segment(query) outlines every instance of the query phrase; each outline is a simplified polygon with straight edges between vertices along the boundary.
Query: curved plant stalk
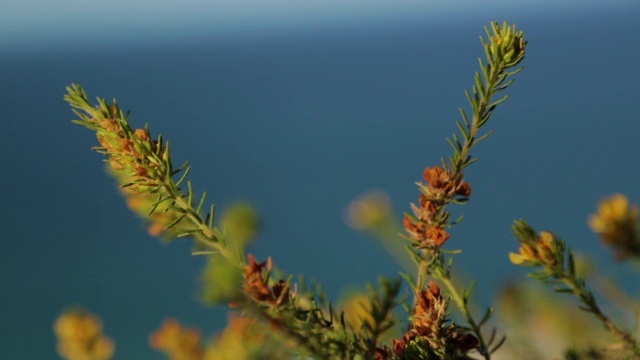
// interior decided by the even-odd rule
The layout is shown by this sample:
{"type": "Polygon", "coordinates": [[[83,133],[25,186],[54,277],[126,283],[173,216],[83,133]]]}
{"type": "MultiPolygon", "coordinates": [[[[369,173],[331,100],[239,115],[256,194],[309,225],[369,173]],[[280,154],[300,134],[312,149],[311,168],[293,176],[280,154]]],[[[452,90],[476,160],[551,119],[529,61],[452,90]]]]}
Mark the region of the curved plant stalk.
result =
{"type": "Polygon", "coordinates": [[[195,240],[194,254],[215,254],[225,259],[244,279],[242,287],[227,299],[231,304],[264,320],[275,330],[296,343],[303,354],[319,358],[343,358],[352,357],[359,353],[373,354],[377,345],[377,336],[390,328],[387,318],[391,305],[396,305],[400,287],[398,282],[391,283],[385,280],[381,282],[381,292],[373,293],[371,315],[376,322],[369,324],[368,330],[361,334],[357,334],[340,322],[341,315],[333,311],[331,303],[325,304],[324,295],[320,287],[302,294],[292,290],[291,279],[277,281],[271,278],[272,266],[271,258],[264,262],[259,262],[250,254],[245,258],[242,245],[228,244],[221,232],[213,225],[215,208],[212,204],[210,212],[204,214],[202,210],[206,197],[206,193],[200,197],[198,203],[194,206],[194,193],[191,183],[186,180],[190,170],[187,163],[175,171],[171,160],[169,142],[163,143],[160,135],[157,140],[152,140],[148,127],[133,130],[129,124],[128,117],[120,109],[115,101],[110,105],[103,99],[98,99],[98,107],[92,107],[83,89],[75,84],[67,88],[68,93],[65,97],[80,118],[74,122],[95,131],[100,145],[95,150],[106,155],[107,169],[117,180],[130,208],[149,222],[149,234],[163,237],[166,241],[189,237],[195,240]],[[180,189],[186,183],[187,191],[180,189]]]}
{"type": "Polygon", "coordinates": [[[555,291],[561,293],[570,293],[577,297],[583,305],[580,309],[593,314],[624,346],[634,359],[640,359],[640,351],[637,342],[629,332],[623,330],[612,321],[600,308],[593,293],[587,288],[586,281],[576,273],[574,256],[571,248],[567,249],[565,243],[550,232],[543,231],[538,235],[534,229],[523,220],[514,222],[513,231],[521,246],[518,253],[510,253],[510,258],[513,263],[519,266],[537,268],[529,275],[542,283],[555,285],[555,291]]]}
{"type": "MultiPolygon", "coordinates": [[[[475,321],[468,307],[468,300],[471,290],[460,293],[451,282],[450,275],[451,262],[445,264],[442,247],[451,235],[445,230],[463,219],[450,220],[450,212],[445,209],[450,204],[465,204],[471,194],[471,189],[468,183],[463,180],[463,170],[478,160],[471,155],[472,148],[490,135],[491,131],[480,134],[481,128],[487,123],[497,106],[507,100],[508,94],[494,101],[497,95],[508,88],[515,80],[511,77],[523,69],[517,67],[524,58],[526,42],[522,31],[518,31],[515,25],[492,23],[490,28],[486,28],[487,39],[481,38],[485,54],[485,59],[479,59],[480,71],[475,74],[475,83],[472,88],[472,93],[464,91],[472,109],[471,117],[461,108],[462,121],[455,121],[459,131],[447,139],[455,152],[448,160],[442,159],[442,166],[427,167],[424,173],[425,183],[417,183],[422,193],[419,200],[420,207],[412,204],[413,215],[406,214],[403,222],[413,249],[409,250],[418,265],[418,271],[414,289],[416,293],[424,287],[428,276],[432,276],[443,282],[454,302],[463,314],[478,342],[477,349],[486,359],[490,359],[491,355],[503,342],[504,338],[492,347],[495,332],[487,342],[480,329],[488,320],[492,312],[491,307],[481,321],[475,321]]],[[[416,294],[415,301],[419,300],[416,294]]]]}
{"type": "Polygon", "coordinates": [[[130,208],[151,223],[150,232],[154,235],[162,235],[167,240],[191,236],[196,242],[198,251],[206,250],[218,252],[240,269],[245,265],[243,259],[229,252],[223,238],[213,224],[215,209],[212,205],[210,213],[203,214],[202,209],[207,193],[203,193],[196,208],[193,203],[194,195],[191,183],[187,181],[188,191],[183,193],[180,187],[184,184],[190,169],[187,162],[175,171],[173,166],[168,142],[163,143],[161,135],[157,140],[152,140],[148,127],[133,130],[130,126],[128,119],[115,101],[111,105],[98,97],[98,107],[91,106],[85,93],[81,86],[74,84],[67,88],[68,94],[64,97],[81,119],[72,121],[95,131],[101,146],[94,149],[108,157],[106,161],[108,172],[117,179],[130,208]]]}

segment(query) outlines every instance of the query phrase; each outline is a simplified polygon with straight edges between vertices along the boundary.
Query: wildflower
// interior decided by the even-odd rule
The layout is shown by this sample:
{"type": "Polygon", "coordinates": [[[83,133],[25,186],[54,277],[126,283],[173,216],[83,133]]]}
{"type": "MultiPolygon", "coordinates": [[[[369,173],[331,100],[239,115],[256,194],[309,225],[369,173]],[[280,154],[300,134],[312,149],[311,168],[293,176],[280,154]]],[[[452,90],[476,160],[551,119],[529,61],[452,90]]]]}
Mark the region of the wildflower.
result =
{"type": "Polygon", "coordinates": [[[131,191],[156,188],[159,184],[153,176],[153,172],[163,170],[160,164],[151,160],[148,154],[152,152],[157,154],[161,157],[164,150],[161,144],[155,141],[151,141],[149,133],[146,129],[137,129],[133,131],[122,126],[115,116],[118,111],[117,107],[111,107],[110,114],[114,118],[106,117],[99,119],[93,119],[94,123],[100,127],[97,131],[97,138],[102,147],[102,151],[110,157],[108,163],[112,169],[124,183],[129,182],[133,183],[130,187],[131,191]]]}
{"type": "Polygon", "coordinates": [[[289,284],[285,281],[281,280],[273,285],[271,290],[263,278],[262,270],[266,267],[267,271],[271,271],[272,265],[271,257],[265,262],[257,263],[254,256],[252,254],[248,254],[248,259],[249,263],[245,268],[245,283],[244,292],[251,297],[259,302],[268,303],[279,305],[288,302],[289,298],[290,288],[289,284]]]}
{"type": "Polygon", "coordinates": [[[430,186],[437,189],[442,189],[446,187],[450,181],[449,176],[442,168],[438,166],[434,166],[433,168],[427,167],[424,172],[423,175],[424,180],[429,183],[430,186]]]}
{"type": "Polygon", "coordinates": [[[621,259],[633,255],[640,256],[640,237],[638,231],[638,226],[639,210],[637,206],[630,205],[628,200],[623,194],[616,194],[603,200],[598,207],[598,212],[589,218],[589,225],[592,230],[600,235],[604,243],[613,247],[617,252],[616,256],[621,259]]]}
{"type": "Polygon", "coordinates": [[[426,230],[426,236],[428,240],[432,243],[437,246],[442,246],[449,239],[450,235],[447,231],[442,228],[438,226],[428,226],[426,230]]]}
{"type": "Polygon", "coordinates": [[[63,359],[72,360],[107,360],[112,358],[115,351],[115,346],[112,340],[102,334],[102,325],[99,318],[83,310],[78,309],[74,309],[63,314],[57,319],[54,325],[54,331],[58,340],[57,349],[59,354],[63,359]]]}
{"type": "Polygon", "coordinates": [[[434,166],[433,168],[427,167],[424,172],[423,175],[424,180],[428,183],[431,190],[429,195],[435,198],[461,196],[468,197],[471,193],[471,189],[468,183],[459,179],[452,178],[451,175],[439,166],[434,166]]]}
{"type": "MultiPolygon", "coordinates": [[[[123,120],[121,110],[114,104],[97,111],[87,111],[90,116],[82,116],[84,125],[96,131],[96,135],[101,147],[96,149],[108,157],[107,163],[109,172],[116,178],[121,186],[121,191],[126,198],[130,209],[148,219],[150,224],[149,233],[154,236],[159,236],[164,232],[167,225],[172,223],[181,215],[170,208],[171,202],[165,202],[158,206],[158,191],[165,178],[167,174],[167,168],[171,166],[168,160],[168,150],[158,141],[152,139],[147,129],[131,129],[126,119],[123,120]]],[[[166,198],[168,194],[161,194],[166,198]]]]}
{"type": "Polygon", "coordinates": [[[196,328],[183,328],[179,322],[172,318],[168,318],[163,323],[160,329],[150,335],[149,340],[150,346],[154,349],[165,353],[173,360],[198,360],[202,359],[203,351],[200,345],[201,336],[200,331],[196,328]]]}
{"type": "Polygon", "coordinates": [[[416,218],[424,222],[434,222],[437,211],[436,204],[432,201],[427,200],[426,195],[422,194],[419,199],[420,208],[414,204],[411,204],[412,211],[415,213],[416,218]]]}
{"type": "Polygon", "coordinates": [[[537,265],[542,264],[550,266],[554,266],[558,262],[555,249],[556,240],[554,235],[550,232],[542,231],[538,237],[534,240],[524,239],[519,250],[519,254],[511,253],[509,255],[511,262],[516,265],[526,264],[537,265]]]}
{"type": "Polygon", "coordinates": [[[435,283],[430,281],[427,290],[421,290],[417,297],[417,302],[414,309],[414,326],[420,335],[428,337],[433,337],[439,333],[440,328],[445,320],[445,316],[447,305],[446,299],[441,296],[439,286],[435,283]]]}
{"type": "Polygon", "coordinates": [[[462,174],[453,175],[438,166],[427,167],[422,175],[427,184],[418,183],[422,193],[419,199],[419,207],[412,203],[411,206],[414,216],[405,215],[403,221],[403,225],[412,240],[419,244],[417,248],[431,248],[441,246],[449,239],[450,235],[445,229],[450,214],[444,210],[447,204],[453,201],[466,201],[466,197],[470,196],[471,189],[468,183],[462,180],[462,174]],[[464,198],[456,198],[461,195],[464,198]]]}
{"type": "MultiPolygon", "coordinates": [[[[393,340],[393,353],[401,358],[406,355],[411,346],[421,346],[422,350],[436,354],[449,354],[443,358],[466,359],[465,352],[477,347],[478,341],[474,336],[465,332],[463,328],[459,327],[452,323],[448,323],[446,316],[448,305],[447,301],[442,295],[439,287],[435,282],[430,282],[425,290],[421,290],[417,295],[412,324],[402,338],[393,340]]],[[[381,355],[386,354],[382,350],[381,355]]],[[[386,357],[378,356],[382,359],[386,357]]]]}
{"type": "Polygon", "coordinates": [[[406,214],[403,220],[403,225],[411,238],[420,244],[420,247],[431,247],[444,245],[450,236],[450,235],[446,230],[439,226],[425,224],[427,223],[418,219],[415,220],[406,214]]]}
{"type": "MultiPolygon", "coordinates": [[[[127,136],[117,130],[115,134],[99,134],[98,138],[101,144],[108,154],[110,158],[108,163],[114,171],[114,175],[118,176],[122,184],[132,184],[125,189],[135,194],[144,193],[155,189],[160,185],[156,174],[164,171],[161,164],[153,160],[148,156],[148,152],[152,152],[157,154],[161,157],[164,150],[158,142],[150,140],[150,136],[147,130],[143,129],[137,129],[127,136]],[[117,134],[116,142],[112,137],[117,134]]],[[[106,121],[113,121],[108,119],[103,119],[106,121]]]]}
{"type": "Polygon", "coordinates": [[[257,263],[254,256],[252,254],[248,254],[248,264],[245,268],[245,284],[244,291],[258,301],[268,301],[271,297],[271,292],[263,278],[262,271],[265,265],[270,272],[272,262],[271,264],[270,258],[267,262],[257,263]]]}

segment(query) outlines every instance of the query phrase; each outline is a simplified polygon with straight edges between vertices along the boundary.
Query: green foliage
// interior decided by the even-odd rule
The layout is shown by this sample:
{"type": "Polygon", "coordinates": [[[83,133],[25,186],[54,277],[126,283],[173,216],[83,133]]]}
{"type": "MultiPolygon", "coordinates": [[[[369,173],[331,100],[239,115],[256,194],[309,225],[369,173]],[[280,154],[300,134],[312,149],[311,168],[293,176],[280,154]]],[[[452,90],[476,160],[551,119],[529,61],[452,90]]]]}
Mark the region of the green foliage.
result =
{"type": "Polygon", "coordinates": [[[553,285],[556,292],[574,294],[583,305],[579,308],[592,314],[615,336],[622,342],[629,355],[640,357],[640,352],[637,347],[636,341],[630,333],[621,329],[607,316],[601,310],[592,291],[588,289],[585,279],[577,274],[573,252],[571,248],[567,248],[565,242],[548,232],[543,232],[538,236],[535,230],[523,220],[518,220],[513,227],[513,231],[517,238],[523,245],[519,259],[512,256],[512,261],[526,267],[533,267],[536,271],[530,272],[530,276],[545,284],[553,285]]]}
{"type": "Polygon", "coordinates": [[[485,59],[479,58],[480,72],[475,73],[472,94],[465,90],[465,94],[472,109],[471,119],[464,109],[460,108],[462,121],[456,121],[460,136],[454,132],[451,138],[447,138],[454,151],[448,162],[442,161],[443,167],[447,170],[451,169],[454,174],[461,174],[466,167],[477,161],[469,153],[472,147],[492,134],[492,130],[480,136],[477,132],[487,123],[496,107],[508,99],[508,94],[492,102],[494,97],[509,87],[514,81],[513,76],[523,69],[519,68],[512,71],[506,71],[519,65],[525,56],[525,49],[527,42],[522,31],[518,31],[515,24],[511,26],[505,21],[501,27],[495,22],[491,22],[491,29],[485,27],[487,38],[480,38],[485,54],[485,59]]]}
{"type": "MultiPolygon", "coordinates": [[[[441,159],[441,166],[426,167],[422,182],[417,183],[421,195],[402,220],[403,237],[395,236],[400,225],[392,218],[389,200],[382,194],[372,194],[353,203],[348,210],[348,222],[354,228],[368,232],[379,238],[404,267],[403,281],[379,278],[378,285],[368,285],[368,295],[341,309],[328,300],[319,284],[306,282],[302,275],[295,280],[275,267],[271,258],[261,262],[246,250],[259,230],[260,221],[256,209],[248,203],[237,203],[226,209],[214,227],[215,206],[205,213],[206,191],[197,197],[188,176],[191,170],[187,162],[175,170],[171,159],[169,143],[160,136],[152,138],[148,127],[134,129],[115,101],[110,104],[100,98],[93,108],[81,86],[71,85],[65,98],[79,118],[74,122],[95,131],[100,145],[94,149],[105,155],[108,172],[116,179],[129,208],[149,223],[149,233],[168,241],[181,238],[194,239],[194,255],[208,255],[208,263],[202,275],[201,299],[208,305],[228,304],[242,314],[220,338],[225,340],[216,346],[233,345],[247,357],[289,356],[319,359],[466,359],[482,357],[487,360],[505,343],[505,336],[498,336],[495,328],[486,332],[495,308],[489,307],[478,316],[470,310],[475,282],[465,288],[452,281],[453,258],[462,251],[443,249],[451,235],[447,230],[459,224],[463,217],[452,219],[448,205],[465,205],[471,197],[471,188],[462,171],[479,159],[471,155],[474,146],[492,134],[491,130],[484,132],[484,128],[495,111],[509,96],[501,94],[512,85],[525,55],[526,42],[523,32],[514,25],[491,23],[481,41],[484,52],[471,91],[464,91],[471,109],[460,108],[461,119],[456,122],[457,131],[447,140],[454,150],[451,156],[441,159]],[[393,313],[399,304],[406,310],[408,320],[402,334],[390,335],[399,323],[393,313]],[[450,319],[450,303],[455,304],[465,324],[458,325],[450,319]],[[412,297],[402,297],[403,283],[412,297]],[[385,342],[389,336],[394,336],[391,344],[385,342]],[[249,329],[261,329],[257,335],[249,329]]],[[[533,269],[530,275],[542,283],[552,285],[557,292],[573,294],[583,304],[580,308],[593,315],[620,341],[622,353],[630,358],[640,358],[640,351],[632,334],[623,330],[602,312],[584,277],[577,272],[573,251],[555,235],[549,232],[538,233],[522,219],[514,223],[513,231],[521,246],[519,253],[510,254],[512,263],[533,269]]],[[[637,256],[640,246],[637,223],[639,210],[622,197],[616,196],[604,204],[591,221],[592,226],[623,258],[637,256]]],[[[195,333],[169,322],[156,338],[157,348],[176,358],[202,356],[195,333]]],[[[600,350],[580,351],[571,349],[564,354],[566,359],[604,359],[600,350]]]]}
{"type": "MultiPolygon", "coordinates": [[[[207,303],[230,302],[244,311],[260,318],[296,343],[302,354],[316,358],[352,358],[356,356],[387,358],[449,358],[455,354],[462,356],[479,341],[478,351],[488,360],[491,352],[480,330],[493,311],[489,309],[478,324],[470,314],[468,305],[471,288],[460,296],[450,279],[451,259],[446,266],[443,253],[456,254],[439,249],[450,236],[442,227],[452,227],[461,219],[451,221],[445,207],[450,203],[465,204],[470,194],[470,187],[462,179],[462,170],[476,160],[469,155],[471,148],[490,133],[478,137],[477,132],[488,120],[495,109],[506,97],[492,102],[493,97],[513,83],[509,78],[520,70],[506,71],[520,63],[524,56],[524,35],[513,26],[491,23],[491,31],[487,28],[487,39],[481,39],[487,59],[480,61],[480,72],[476,73],[472,96],[466,92],[473,111],[471,119],[461,108],[462,122],[456,122],[461,134],[448,139],[455,151],[448,164],[443,162],[444,170],[434,168],[424,179],[431,184],[419,184],[425,198],[421,205],[430,204],[427,224],[414,206],[416,216],[405,220],[405,227],[410,233],[410,254],[418,266],[417,281],[405,274],[415,294],[414,309],[405,304],[415,322],[393,350],[380,344],[381,335],[393,328],[393,308],[405,301],[397,301],[402,283],[381,278],[378,287],[369,286],[368,314],[359,330],[345,323],[344,314],[336,311],[318,286],[312,291],[307,290],[302,277],[296,286],[291,279],[279,280],[272,278],[272,261],[258,262],[250,254],[245,257],[246,246],[256,233],[258,224],[257,215],[251,206],[244,204],[233,207],[223,214],[222,231],[213,226],[215,209],[212,204],[210,213],[202,213],[207,193],[196,198],[191,182],[186,179],[191,169],[186,163],[175,171],[171,160],[169,144],[160,137],[153,141],[147,128],[134,130],[114,100],[112,105],[99,98],[97,108],[92,108],[83,89],[77,85],[70,86],[65,97],[80,118],[74,122],[95,131],[101,146],[97,150],[106,155],[109,171],[119,182],[130,208],[150,222],[150,232],[167,240],[186,237],[195,239],[195,254],[210,254],[210,260],[203,274],[202,298],[207,303]],[[447,301],[442,298],[435,283],[423,290],[427,276],[441,280],[466,317],[475,336],[466,335],[466,329],[449,322],[446,316],[447,301]]],[[[359,218],[358,224],[373,224],[379,228],[389,221],[378,216],[386,214],[384,206],[369,214],[378,214],[376,219],[359,218]]]]}
{"type": "Polygon", "coordinates": [[[175,170],[171,159],[169,142],[163,142],[162,135],[153,141],[147,125],[144,129],[132,129],[129,123],[129,116],[124,114],[115,100],[110,105],[103,99],[98,98],[98,107],[92,107],[83,88],[75,84],[67,88],[68,93],[64,98],[74,109],[74,113],[81,119],[72,121],[95,131],[101,146],[94,149],[108,157],[107,163],[109,171],[118,181],[132,209],[149,221],[154,222],[162,228],[163,238],[168,241],[177,238],[190,237],[196,240],[196,252],[207,250],[221,253],[237,266],[241,268],[241,260],[229,254],[224,239],[213,225],[215,209],[212,204],[210,213],[202,213],[207,193],[200,195],[197,205],[194,204],[195,195],[190,181],[186,180],[190,170],[187,162],[175,170]],[[187,191],[183,191],[181,187],[186,181],[187,191]]]}
{"type": "Polygon", "coordinates": [[[405,301],[405,299],[398,299],[402,284],[399,278],[392,281],[380,276],[379,281],[379,287],[377,288],[370,284],[368,285],[370,309],[364,309],[370,311],[370,316],[366,319],[362,328],[364,335],[362,338],[363,348],[366,349],[365,358],[372,358],[375,354],[376,350],[380,343],[380,339],[383,335],[394,327],[395,323],[392,312],[395,307],[405,301]]]}
{"type": "MultiPolygon", "coordinates": [[[[420,199],[421,207],[414,206],[414,215],[406,214],[405,221],[411,222],[409,232],[415,234],[408,237],[417,250],[411,250],[412,256],[420,264],[415,289],[423,288],[425,277],[431,276],[441,281],[445,286],[454,302],[465,317],[471,330],[479,342],[478,350],[485,359],[490,359],[491,353],[498,349],[504,341],[504,337],[494,344],[495,330],[486,341],[481,327],[488,322],[493,310],[488,309],[481,321],[476,321],[468,306],[472,288],[461,293],[451,281],[451,268],[454,258],[444,259],[446,251],[421,237],[415,235],[417,229],[426,228],[426,236],[429,240],[429,230],[437,237],[434,244],[439,245],[448,239],[448,235],[444,229],[458,224],[463,217],[450,221],[450,212],[445,208],[450,204],[466,204],[471,194],[471,189],[467,183],[463,181],[463,170],[478,160],[471,155],[471,148],[489,136],[491,132],[480,135],[479,131],[488,121],[497,107],[507,99],[507,94],[498,100],[492,99],[514,83],[513,75],[517,74],[523,68],[511,69],[518,66],[524,58],[526,43],[523,32],[517,30],[515,25],[508,25],[505,21],[502,26],[492,21],[490,29],[485,27],[487,38],[480,38],[485,54],[485,59],[479,59],[480,71],[475,74],[472,92],[464,91],[472,109],[471,118],[464,109],[460,109],[462,121],[455,121],[460,135],[454,133],[448,140],[454,151],[448,162],[442,159],[443,171],[436,167],[426,169],[424,176],[427,184],[418,183],[422,195],[420,199]]],[[[453,255],[459,251],[448,252],[453,255]]]]}

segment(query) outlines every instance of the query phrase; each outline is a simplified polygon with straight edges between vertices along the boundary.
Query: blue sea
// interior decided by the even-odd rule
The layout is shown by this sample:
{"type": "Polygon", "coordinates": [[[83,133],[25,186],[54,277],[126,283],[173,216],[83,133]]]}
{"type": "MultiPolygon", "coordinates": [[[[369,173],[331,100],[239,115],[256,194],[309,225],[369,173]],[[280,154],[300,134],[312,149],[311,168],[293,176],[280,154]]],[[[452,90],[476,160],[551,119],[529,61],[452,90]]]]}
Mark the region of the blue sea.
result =
{"type": "MultiPolygon", "coordinates": [[[[538,229],[556,232],[580,253],[596,259],[604,275],[617,279],[637,297],[637,273],[628,265],[616,263],[585,222],[603,197],[622,191],[636,204],[640,202],[638,157],[640,153],[638,103],[640,96],[640,4],[631,1],[581,7],[511,7],[496,13],[453,8],[439,17],[407,16],[356,22],[322,23],[241,32],[191,31],[169,36],[117,32],[116,36],[23,43],[7,41],[0,51],[0,189],[4,190],[0,203],[0,359],[56,359],[52,322],[67,306],[82,305],[100,316],[117,347],[116,359],[162,359],[148,347],[147,336],[169,315],[210,335],[225,326],[227,308],[206,308],[197,300],[198,278],[206,259],[189,255],[192,244],[184,239],[165,245],[148,236],[140,220],[128,212],[112,180],[105,174],[101,156],[89,149],[97,144],[93,133],[70,122],[75,117],[62,97],[70,83],[81,84],[91,97],[116,98],[122,108],[131,110],[131,123],[140,128],[147,121],[153,133],[170,140],[176,164],[191,160],[191,179],[197,192],[206,190],[219,209],[240,199],[252,202],[260,210],[262,230],[251,250],[259,259],[271,256],[282,269],[321,281],[332,299],[339,299],[342,292],[375,280],[378,275],[397,276],[400,268],[376,241],[347,227],[342,218],[349,201],[372,189],[388,192],[398,220],[419,195],[416,184],[426,166],[433,166],[452,152],[445,139],[454,132],[460,105],[468,108],[463,90],[470,89],[482,50],[479,39],[490,19],[515,21],[530,40],[523,69],[508,92],[511,98],[496,110],[487,128],[496,132],[473,151],[480,160],[464,174],[474,190],[469,205],[453,210],[466,219],[452,231],[447,247],[464,251],[453,264],[465,279],[476,279],[476,303],[487,307],[507,280],[529,282],[525,271],[510,264],[507,255],[518,247],[509,229],[514,220],[523,218],[538,229]]],[[[21,34],[6,33],[5,40],[21,34]]]]}

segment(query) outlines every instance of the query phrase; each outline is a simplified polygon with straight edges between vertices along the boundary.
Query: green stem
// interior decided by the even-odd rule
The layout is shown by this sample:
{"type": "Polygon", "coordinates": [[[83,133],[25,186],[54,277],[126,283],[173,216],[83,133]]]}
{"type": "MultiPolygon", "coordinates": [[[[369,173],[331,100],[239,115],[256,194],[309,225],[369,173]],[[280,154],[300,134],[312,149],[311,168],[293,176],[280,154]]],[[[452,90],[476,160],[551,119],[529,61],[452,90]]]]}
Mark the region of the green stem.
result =
{"type": "Polygon", "coordinates": [[[490,66],[489,73],[489,78],[485,82],[483,92],[485,96],[479,99],[477,110],[473,115],[471,125],[469,129],[469,133],[468,140],[465,141],[455,164],[451,164],[454,171],[454,178],[458,179],[462,177],[462,170],[471,149],[475,143],[475,139],[480,126],[479,124],[482,118],[486,117],[486,111],[493,95],[493,89],[494,85],[497,81],[499,76],[503,70],[503,67],[490,66]]]}
{"type": "Polygon", "coordinates": [[[295,341],[298,345],[306,350],[310,354],[317,356],[323,356],[325,352],[324,353],[323,349],[312,343],[308,337],[295,331],[293,327],[286,326],[281,320],[271,315],[262,307],[254,302],[250,299],[246,299],[249,300],[246,302],[248,310],[265,320],[269,325],[278,330],[287,337],[295,341]]]}
{"type": "Polygon", "coordinates": [[[629,333],[622,330],[610,319],[601,311],[594,296],[586,289],[585,285],[576,278],[567,272],[563,272],[559,277],[560,281],[573,291],[573,292],[587,308],[589,312],[593,313],[613,335],[624,343],[626,348],[630,349],[634,355],[634,359],[640,359],[640,351],[636,346],[636,341],[629,333]]]}
{"type": "MultiPolygon", "coordinates": [[[[421,290],[423,288],[428,270],[428,266],[429,252],[426,250],[422,250],[422,260],[420,263],[417,276],[416,287],[417,290],[421,290]]],[[[414,303],[417,303],[417,293],[416,291],[415,299],[414,303]]]]}
{"type": "Polygon", "coordinates": [[[233,254],[228,248],[223,246],[219,241],[216,236],[213,229],[207,225],[188,203],[176,190],[172,179],[168,179],[170,185],[163,181],[163,188],[172,198],[176,206],[185,212],[188,219],[201,231],[194,234],[193,238],[201,244],[218,252],[232,264],[239,269],[243,269],[244,267],[243,259],[233,254]]]}

